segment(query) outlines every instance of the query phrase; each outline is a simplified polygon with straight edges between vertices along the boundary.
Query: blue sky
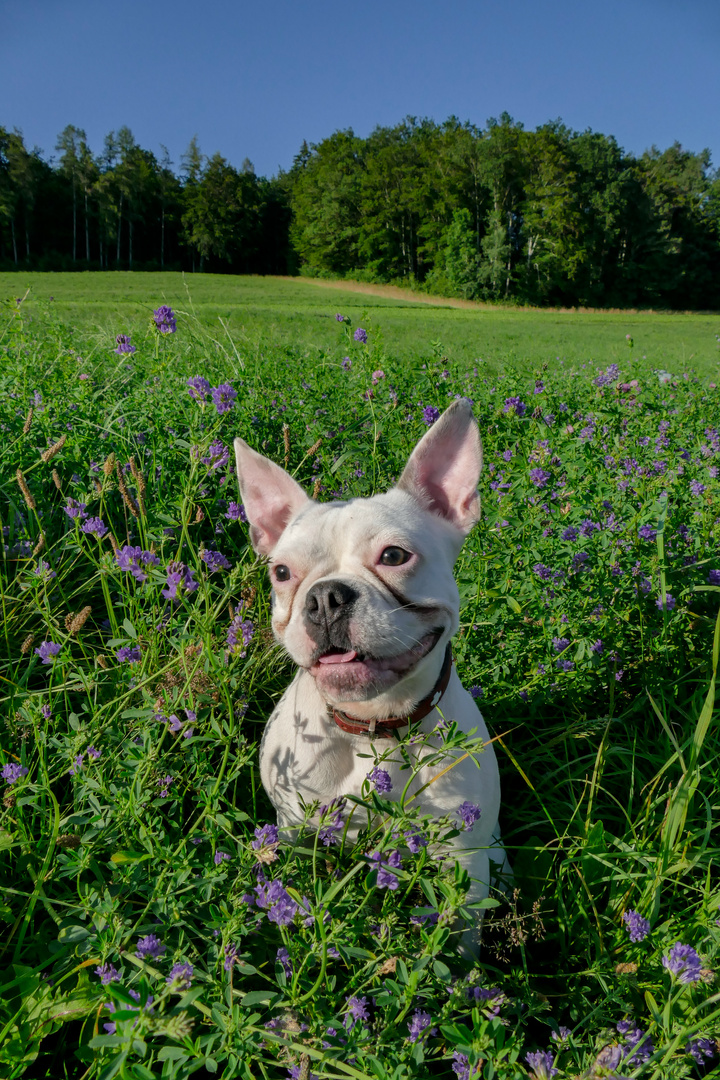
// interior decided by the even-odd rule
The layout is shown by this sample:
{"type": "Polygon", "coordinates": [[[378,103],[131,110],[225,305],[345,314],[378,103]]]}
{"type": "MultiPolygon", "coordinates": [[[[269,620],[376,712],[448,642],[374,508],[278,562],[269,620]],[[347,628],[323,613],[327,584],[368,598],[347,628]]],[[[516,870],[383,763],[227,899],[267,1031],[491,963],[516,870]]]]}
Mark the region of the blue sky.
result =
{"type": "Polygon", "coordinates": [[[676,140],[695,151],[708,147],[720,167],[720,4],[715,0],[421,0],[365,0],[352,4],[322,0],[234,0],[178,0],[164,4],[143,0],[0,0],[0,124],[22,129],[27,142],[53,154],[57,134],[68,122],[86,130],[91,147],[98,152],[105,132],[128,124],[141,145],[158,153],[165,143],[176,166],[191,137],[196,134],[204,153],[219,151],[237,166],[248,156],[262,175],[289,167],[303,140],[318,141],[338,128],[352,127],[359,136],[411,114],[441,121],[452,114],[480,125],[505,110],[529,128],[560,116],[569,127],[613,133],[625,149],[639,153],[653,144],[664,148],[676,140]]]}

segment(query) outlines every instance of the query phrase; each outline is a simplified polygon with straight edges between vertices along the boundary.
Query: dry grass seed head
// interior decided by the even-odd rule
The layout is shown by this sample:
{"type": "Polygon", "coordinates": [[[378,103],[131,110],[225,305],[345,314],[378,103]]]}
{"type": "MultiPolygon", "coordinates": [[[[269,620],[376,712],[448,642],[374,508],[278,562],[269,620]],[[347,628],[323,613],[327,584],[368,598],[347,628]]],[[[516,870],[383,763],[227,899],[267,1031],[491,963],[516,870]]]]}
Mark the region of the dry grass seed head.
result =
{"type": "Polygon", "coordinates": [[[35,557],[41,553],[45,546],[45,534],[41,532],[36,544],[32,551],[32,556],[35,557]]]}
{"type": "Polygon", "coordinates": [[[56,469],[53,469],[52,474],[53,483],[58,491],[62,493],[62,483],[59,474],[56,469]]]}
{"type": "Polygon", "coordinates": [[[21,469],[18,468],[16,472],[16,479],[22,493],[28,509],[33,510],[36,508],[35,501],[28,487],[21,469]]]}
{"type": "Polygon", "coordinates": [[[87,605],[74,615],[69,615],[66,619],[66,628],[71,636],[77,634],[84,625],[92,611],[91,606],[87,605]]]}
{"type": "Polygon", "coordinates": [[[24,423],[22,431],[23,435],[27,434],[30,429],[33,417],[34,410],[31,407],[24,423]]]}
{"type": "Polygon", "coordinates": [[[60,452],[64,446],[67,440],[67,434],[63,434],[59,440],[48,448],[41,454],[41,458],[44,463],[48,462],[60,452]]]}
{"type": "Polygon", "coordinates": [[[25,656],[31,648],[35,639],[35,634],[27,635],[23,641],[20,649],[21,655],[25,656]]]}

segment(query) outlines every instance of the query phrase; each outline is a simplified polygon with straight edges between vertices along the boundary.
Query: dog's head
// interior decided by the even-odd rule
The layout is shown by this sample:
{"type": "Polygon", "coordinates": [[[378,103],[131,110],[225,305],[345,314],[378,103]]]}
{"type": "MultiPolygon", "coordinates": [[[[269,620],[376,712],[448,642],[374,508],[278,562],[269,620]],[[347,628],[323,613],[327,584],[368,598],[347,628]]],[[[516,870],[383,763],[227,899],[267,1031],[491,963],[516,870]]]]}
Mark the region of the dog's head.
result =
{"type": "Polygon", "coordinates": [[[236,438],[235,445],[239,484],[255,551],[268,557],[273,593],[273,631],[296,663],[311,673],[325,700],[335,705],[372,700],[384,716],[420,698],[431,688],[442,663],[445,646],[458,627],[459,599],[452,569],[464,539],[479,516],[478,480],[482,462],[480,436],[468,401],[458,401],[449,407],[415,447],[395,488],[370,498],[320,504],[312,500],[286,471],[236,438]]]}

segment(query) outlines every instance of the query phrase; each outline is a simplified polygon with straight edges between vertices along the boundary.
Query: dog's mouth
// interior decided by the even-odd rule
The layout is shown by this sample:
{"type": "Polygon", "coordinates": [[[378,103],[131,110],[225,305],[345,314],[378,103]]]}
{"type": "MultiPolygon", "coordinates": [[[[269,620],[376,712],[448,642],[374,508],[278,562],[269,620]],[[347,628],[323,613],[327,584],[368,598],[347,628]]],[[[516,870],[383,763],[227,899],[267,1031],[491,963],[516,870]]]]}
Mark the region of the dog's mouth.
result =
{"type": "Polygon", "coordinates": [[[347,650],[333,646],[315,658],[309,669],[317,682],[340,700],[359,700],[374,696],[390,688],[412,671],[421,660],[431,652],[442,636],[444,628],[440,627],[429,632],[413,647],[393,656],[375,656],[352,649],[347,650]]]}

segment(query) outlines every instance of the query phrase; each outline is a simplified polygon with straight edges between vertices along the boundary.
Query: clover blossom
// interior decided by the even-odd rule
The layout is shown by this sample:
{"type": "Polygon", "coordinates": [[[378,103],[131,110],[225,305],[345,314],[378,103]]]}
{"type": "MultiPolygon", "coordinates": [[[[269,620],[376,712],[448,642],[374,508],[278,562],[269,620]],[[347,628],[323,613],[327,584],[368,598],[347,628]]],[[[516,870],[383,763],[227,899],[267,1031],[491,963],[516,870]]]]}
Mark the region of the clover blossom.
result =
{"type": "Polygon", "coordinates": [[[158,959],[163,956],[166,951],[166,947],[155,934],[150,934],[139,939],[136,949],[136,955],[142,959],[158,959]]]}
{"type": "Polygon", "coordinates": [[[116,658],[121,662],[125,662],[134,663],[139,662],[142,658],[142,654],[139,646],[124,646],[116,651],[116,658]]]}
{"type": "Polygon", "coordinates": [[[13,784],[28,774],[28,769],[24,766],[12,762],[3,766],[1,775],[8,785],[13,784]]]}
{"type": "Polygon", "coordinates": [[[205,465],[213,472],[222,468],[227,464],[229,457],[229,448],[220,440],[215,440],[210,445],[206,456],[200,459],[201,463],[205,465]]]}
{"type": "Polygon", "coordinates": [[[187,990],[191,988],[193,974],[194,970],[193,965],[186,962],[178,962],[173,965],[166,980],[167,984],[174,987],[178,990],[187,990]]]}
{"type": "Polygon", "coordinates": [[[86,504],[79,501],[69,496],[66,504],[63,508],[64,512],[72,519],[83,519],[87,517],[86,510],[86,504]]]}
{"type": "Polygon", "coordinates": [[[641,916],[637,911],[630,909],[623,914],[622,920],[626,927],[631,942],[638,943],[646,938],[650,931],[650,924],[648,920],[641,916]]]}
{"type": "Polygon", "coordinates": [[[482,699],[485,695],[483,688],[477,684],[470,687],[469,692],[472,698],[476,700],[482,699]]]}
{"type": "Polygon", "coordinates": [[[120,570],[131,573],[134,578],[141,583],[148,579],[143,567],[160,565],[159,559],[153,552],[145,550],[138,546],[125,545],[115,553],[116,562],[120,570]]]}
{"type": "Polygon", "coordinates": [[[231,568],[230,564],[226,557],[221,552],[205,549],[201,553],[201,558],[207,565],[209,573],[214,573],[231,568]]]}
{"type": "Polygon", "coordinates": [[[513,396],[506,398],[503,410],[504,413],[515,412],[516,416],[520,417],[524,416],[527,411],[527,406],[522,401],[519,396],[513,396]]]}
{"type": "Polygon", "coordinates": [[[352,1029],[357,1021],[369,1021],[368,1001],[367,997],[349,996],[346,1000],[346,1006],[345,1025],[348,1029],[352,1029]]]}
{"type": "Polygon", "coordinates": [[[432,1017],[430,1013],[416,1009],[408,1024],[409,1038],[411,1042],[416,1042],[420,1039],[429,1036],[434,1036],[437,1032],[437,1028],[428,1029],[432,1021],[432,1017]]]}
{"type": "Polygon", "coordinates": [[[237,502],[231,501],[228,505],[225,517],[230,520],[236,521],[238,520],[245,523],[247,522],[247,516],[243,504],[238,504],[237,502]]]}
{"type": "Polygon", "coordinates": [[[701,961],[699,956],[693,947],[678,942],[672,946],[668,955],[662,957],[662,965],[681,983],[685,984],[700,981],[701,961]]]}
{"type": "Polygon", "coordinates": [[[130,335],[124,335],[120,334],[116,336],[116,347],[114,351],[117,354],[132,354],[136,351],[136,347],[131,344],[130,335]]]}
{"type": "Polygon", "coordinates": [[[458,808],[457,812],[460,818],[465,831],[472,831],[474,824],[481,818],[481,811],[479,806],[468,801],[464,801],[458,808]]]}
{"type": "Polygon", "coordinates": [[[210,393],[219,416],[231,410],[237,397],[237,391],[228,383],[223,383],[215,388],[211,388],[210,393]]]}
{"type": "Polygon", "coordinates": [[[194,571],[181,562],[173,561],[167,566],[167,577],[166,588],[160,591],[167,600],[179,600],[183,592],[192,593],[198,588],[198,583],[194,579],[194,571]]]}
{"type": "Polygon", "coordinates": [[[376,766],[371,772],[367,774],[367,779],[374,784],[376,791],[381,794],[388,794],[392,789],[392,782],[389,774],[386,770],[376,766]]]}
{"type": "Polygon", "coordinates": [[[422,417],[423,423],[427,426],[432,426],[438,419],[440,415],[440,410],[434,406],[427,406],[422,409],[422,417]]]}
{"type": "Polygon", "coordinates": [[[242,618],[242,612],[235,615],[227,633],[227,642],[229,654],[232,656],[244,657],[246,655],[247,647],[253,639],[254,633],[254,626],[251,620],[242,618]]]}
{"type": "Polygon", "coordinates": [[[354,340],[364,345],[367,341],[367,333],[362,327],[358,327],[353,334],[354,340]]]}
{"type": "Polygon", "coordinates": [[[551,478],[551,474],[545,469],[538,467],[530,471],[529,476],[532,483],[534,485],[539,489],[543,489],[551,478]]]}
{"type": "Polygon", "coordinates": [[[193,376],[187,380],[188,392],[193,400],[203,403],[206,397],[211,391],[211,385],[208,380],[201,376],[193,376]]]}
{"type": "Polygon", "coordinates": [[[533,1080],[548,1080],[557,1075],[558,1071],[554,1066],[554,1056],[551,1052],[545,1051],[538,1051],[526,1053],[526,1061],[533,1070],[533,1080]]]}
{"type": "Polygon", "coordinates": [[[39,647],[34,650],[35,654],[39,656],[44,665],[49,665],[53,663],[55,659],[61,651],[62,645],[51,641],[45,640],[39,647]]]}
{"type": "Polygon", "coordinates": [[[159,308],[153,311],[152,320],[158,332],[165,334],[176,332],[176,316],[170,307],[162,304],[159,308]]]}
{"type": "Polygon", "coordinates": [[[121,977],[119,972],[112,963],[106,962],[93,970],[99,977],[102,985],[106,986],[113,982],[119,982],[121,977]]]}
{"type": "Polygon", "coordinates": [[[81,531],[86,534],[92,534],[96,535],[98,539],[102,539],[108,532],[108,528],[104,523],[100,517],[88,517],[83,522],[81,526],[81,531]]]}

